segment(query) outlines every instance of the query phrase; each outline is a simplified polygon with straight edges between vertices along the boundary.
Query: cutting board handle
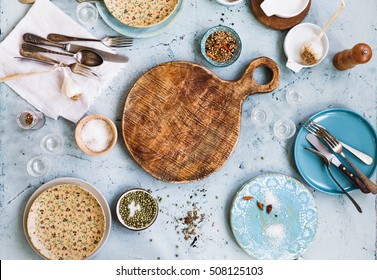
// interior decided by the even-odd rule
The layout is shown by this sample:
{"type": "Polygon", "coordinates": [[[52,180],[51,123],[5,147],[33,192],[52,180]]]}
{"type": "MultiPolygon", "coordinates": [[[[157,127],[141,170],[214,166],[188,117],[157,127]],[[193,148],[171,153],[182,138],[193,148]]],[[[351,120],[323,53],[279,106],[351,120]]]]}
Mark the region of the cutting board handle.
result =
{"type": "Polygon", "coordinates": [[[280,78],[280,71],[277,63],[273,60],[267,57],[261,57],[256,59],[251,62],[243,75],[236,83],[235,81],[236,85],[235,89],[240,95],[242,99],[245,99],[248,95],[258,93],[267,93],[272,91],[277,88],[280,78]],[[254,77],[254,71],[259,67],[266,67],[272,71],[272,77],[271,81],[266,84],[261,84],[257,83],[254,77]]]}

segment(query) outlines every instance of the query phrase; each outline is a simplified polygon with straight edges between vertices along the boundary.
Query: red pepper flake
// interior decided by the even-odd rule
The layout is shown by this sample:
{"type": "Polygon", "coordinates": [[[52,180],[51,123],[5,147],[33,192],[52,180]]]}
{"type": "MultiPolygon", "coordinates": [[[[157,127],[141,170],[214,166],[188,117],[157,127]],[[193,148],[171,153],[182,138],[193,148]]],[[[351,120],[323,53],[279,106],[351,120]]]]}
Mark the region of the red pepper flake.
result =
{"type": "Polygon", "coordinates": [[[266,210],[267,214],[271,214],[270,213],[272,210],[272,206],[270,203],[268,206],[267,204],[266,210]]]}
{"type": "Polygon", "coordinates": [[[253,199],[253,197],[251,196],[244,196],[243,199],[248,201],[253,199]]]}
{"type": "Polygon", "coordinates": [[[259,209],[263,211],[264,207],[264,204],[258,201],[257,200],[257,205],[259,209]]]}
{"type": "Polygon", "coordinates": [[[225,49],[229,52],[231,52],[226,43],[225,42],[222,44],[225,49]]]}
{"type": "Polygon", "coordinates": [[[209,52],[206,52],[207,55],[214,60],[217,58],[209,52]]]}

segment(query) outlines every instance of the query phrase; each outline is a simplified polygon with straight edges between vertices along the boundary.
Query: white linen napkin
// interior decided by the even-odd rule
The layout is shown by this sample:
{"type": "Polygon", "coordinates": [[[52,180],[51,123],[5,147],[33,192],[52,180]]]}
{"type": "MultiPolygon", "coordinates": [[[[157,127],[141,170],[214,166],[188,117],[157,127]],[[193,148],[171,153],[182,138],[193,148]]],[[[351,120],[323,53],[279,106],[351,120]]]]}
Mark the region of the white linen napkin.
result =
{"type": "MultiPolygon", "coordinates": [[[[56,119],[60,116],[72,122],[78,122],[87,111],[96,98],[100,95],[101,91],[120,71],[125,64],[121,63],[116,63],[104,62],[101,66],[92,68],[101,76],[100,81],[69,73],[72,78],[81,84],[83,91],[82,98],[76,102],[68,98],[61,92],[61,88],[63,81],[64,73],[60,70],[47,74],[38,75],[6,82],[9,87],[11,88],[32,105],[47,116],[56,119]]],[[[19,56],[19,50],[23,41],[22,38],[24,33],[33,33],[40,36],[45,37],[50,33],[58,33],[72,36],[94,38],[89,32],[78,23],[62,11],[48,0],[37,0],[24,17],[17,25],[11,33],[0,44],[0,77],[15,74],[19,74],[40,71],[45,71],[51,68],[52,66],[42,64],[14,58],[19,56]]],[[[63,62],[70,63],[75,62],[73,58],[47,54],[42,54],[63,62]]],[[[79,42],[79,44],[85,45],[108,51],[110,49],[99,43],[79,42]]]]}

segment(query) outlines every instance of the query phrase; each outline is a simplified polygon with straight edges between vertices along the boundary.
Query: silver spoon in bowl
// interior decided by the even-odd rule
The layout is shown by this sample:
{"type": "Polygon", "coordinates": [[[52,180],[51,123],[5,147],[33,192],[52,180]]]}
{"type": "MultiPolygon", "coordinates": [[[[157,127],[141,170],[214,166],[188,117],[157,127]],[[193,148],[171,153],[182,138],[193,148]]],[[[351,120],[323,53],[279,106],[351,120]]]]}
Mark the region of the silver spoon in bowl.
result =
{"type": "Polygon", "coordinates": [[[103,59],[100,55],[95,52],[91,50],[89,50],[83,49],[74,54],[70,53],[66,53],[53,51],[39,46],[27,43],[23,43],[21,47],[24,51],[31,52],[37,52],[48,53],[73,57],[80,63],[87,66],[99,66],[103,63],[103,59]]]}
{"type": "Polygon", "coordinates": [[[334,181],[343,192],[351,201],[359,212],[362,213],[362,209],[361,208],[355,200],[349,194],[339,183],[335,178],[332,173],[330,167],[330,162],[323,154],[316,150],[308,147],[305,147],[305,149],[321,157],[325,164],[329,174],[334,181]]]}

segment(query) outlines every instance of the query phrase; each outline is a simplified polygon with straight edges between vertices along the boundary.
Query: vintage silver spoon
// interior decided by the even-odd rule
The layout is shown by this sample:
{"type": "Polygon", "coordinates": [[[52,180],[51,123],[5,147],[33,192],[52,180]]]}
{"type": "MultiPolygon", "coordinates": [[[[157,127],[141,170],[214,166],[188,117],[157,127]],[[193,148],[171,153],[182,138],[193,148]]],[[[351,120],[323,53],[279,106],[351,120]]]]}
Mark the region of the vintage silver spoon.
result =
{"type": "Polygon", "coordinates": [[[316,150],[308,147],[305,147],[305,149],[317,155],[322,158],[325,163],[326,166],[329,174],[330,174],[331,177],[338,186],[346,195],[351,201],[359,212],[362,213],[362,209],[361,208],[355,200],[349,194],[339,183],[335,178],[332,173],[330,167],[330,163],[329,161],[323,154],[316,150]]]}
{"type": "Polygon", "coordinates": [[[98,66],[102,64],[103,63],[103,59],[100,55],[95,52],[91,50],[89,50],[83,49],[74,54],[70,53],[65,53],[53,51],[39,46],[27,43],[23,43],[21,47],[24,51],[31,52],[41,52],[54,54],[74,57],[78,62],[87,66],[98,66]]]}

